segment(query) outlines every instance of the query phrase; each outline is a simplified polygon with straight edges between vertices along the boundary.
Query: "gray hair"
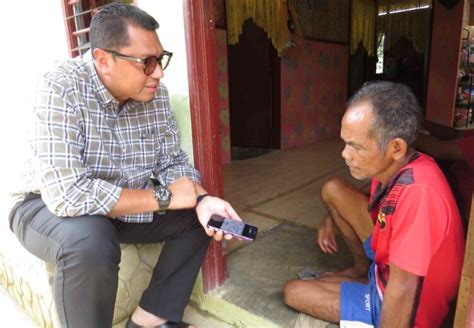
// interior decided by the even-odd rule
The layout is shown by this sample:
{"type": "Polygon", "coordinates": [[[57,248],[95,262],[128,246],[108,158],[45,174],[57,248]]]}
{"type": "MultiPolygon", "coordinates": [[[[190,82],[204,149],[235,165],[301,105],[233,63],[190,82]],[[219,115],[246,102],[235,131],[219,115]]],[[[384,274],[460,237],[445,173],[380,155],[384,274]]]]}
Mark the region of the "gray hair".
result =
{"type": "Polygon", "coordinates": [[[90,35],[91,49],[101,48],[105,49],[118,50],[129,45],[130,41],[127,29],[129,25],[139,27],[149,31],[154,31],[159,28],[159,24],[154,18],[144,11],[134,6],[121,3],[112,3],[102,7],[92,19],[90,27],[90,35]]]}
{"type": "Polygon", "coordinates": [[[399,138],[403,139],[409,147],[412,147],[417,137],[422,121],[422,111],[416,98],[410,88],[402,84],[386,81],[374,81],[370,82],[366,82],[363,86],[348,102],[348,108],[359,103],[366,102],[371,105],[374,115],[374,120],[368,132],[369,137],[376,138],[380,151],[385,152],[387,145],[392,139],[399,138]]]}

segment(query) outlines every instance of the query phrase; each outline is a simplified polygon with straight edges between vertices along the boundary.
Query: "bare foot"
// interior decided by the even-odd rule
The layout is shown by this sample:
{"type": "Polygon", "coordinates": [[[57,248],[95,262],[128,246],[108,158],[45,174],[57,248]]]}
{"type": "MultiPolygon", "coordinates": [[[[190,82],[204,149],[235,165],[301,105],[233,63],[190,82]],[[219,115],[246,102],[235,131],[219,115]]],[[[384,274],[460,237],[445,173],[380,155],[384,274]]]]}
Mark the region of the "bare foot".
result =
{"type": "Polygon", "coordinates": [[[151,326],[151,327],[160,325],[161,324],[167,321],[167,320],[157,316],[151,313],[146,311],[139,306],[137,306],[137,307],[133,314],[132,315],[132,320],[135,324],[146,327],[151,326]]]}

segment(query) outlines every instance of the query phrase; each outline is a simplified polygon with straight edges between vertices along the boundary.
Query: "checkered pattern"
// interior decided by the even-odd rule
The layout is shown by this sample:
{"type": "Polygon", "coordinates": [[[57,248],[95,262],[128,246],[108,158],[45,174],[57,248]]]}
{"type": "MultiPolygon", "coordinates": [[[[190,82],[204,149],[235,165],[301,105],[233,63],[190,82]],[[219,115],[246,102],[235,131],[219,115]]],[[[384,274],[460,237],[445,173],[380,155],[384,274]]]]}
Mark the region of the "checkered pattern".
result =
{"type": "MultiPolygon", "coordinates": [[[[128,101],[122,108],[99,79],[91,59],[73,59],[61,63],[43,77],[38,86],[34,111],[34,132],[31,140],[32,157],[25,191],[40,193],[49,209],[58,216],[73,217],[90,214],[107,215],[117,202],[123,188],[143,189],[152,187],[150,179],[153,175],[168,185],[182,176],[186,176],[195,181],[201,180],[199,174],[189,163],[186,154],[180,149],[179,133],[174,116],[169,107],[169,97],[166,87],[161,83],[154,99],[149,102],[128,101]]],[[[150,212],[121,217],[120,220],[127,222],[151,222],[154,215],[150,212]]]]}

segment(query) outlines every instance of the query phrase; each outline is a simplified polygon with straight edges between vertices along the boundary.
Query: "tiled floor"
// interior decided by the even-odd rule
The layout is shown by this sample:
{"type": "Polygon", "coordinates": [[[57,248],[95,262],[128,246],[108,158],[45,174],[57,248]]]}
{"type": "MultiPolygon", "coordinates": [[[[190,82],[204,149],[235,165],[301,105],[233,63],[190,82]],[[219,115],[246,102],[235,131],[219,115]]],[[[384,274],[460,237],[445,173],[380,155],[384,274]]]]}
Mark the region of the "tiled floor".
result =
{"type": "MultiPolygon", "coordinates": [[[[338,175],[358,186],[362,186],[366,182],[356,180],[352,178],[341,156],[343,145],[342,141],[338,138],[323,141],[299,147],[277,151],[257,157],[233,162],[224,166],[224,198],[231,203],[244,220],[259,227],[259,234],[264,233],[283,223],[292,223],[315,230],[326,214],[326,210],[319,197],[321,188],[326,180],[333,176],[338,175]]],[[[233,241],[228,244],[228,252],[243,244],[238,241],[233,241]]]]}
{"type": "Polygon", "coordinates": [[[352,178],[341,156],[343,144],[338,138],[299,147],[277,151],[257,157],[233,162],[224,167],[224,198],[232,204],[244,221],[257,226],[260,230],[256,242],[249,244],[235,239],[227,243],[229,279],[217,292],[222,298],[279,327],[331,327],[330,324],[301,315],[285,306],[282,297],[282,287],[287,280],[296,278],[298,272],[306,268],[325,271],[335,271],[352,264],[352,258],[342,239],[339,237],[340,251],[334,256],[323,254],[314,243],[316,228],[328,213],[320,199],[320,191],[326,180],[337,175],[358,186],[367,183],[352,178]]]}

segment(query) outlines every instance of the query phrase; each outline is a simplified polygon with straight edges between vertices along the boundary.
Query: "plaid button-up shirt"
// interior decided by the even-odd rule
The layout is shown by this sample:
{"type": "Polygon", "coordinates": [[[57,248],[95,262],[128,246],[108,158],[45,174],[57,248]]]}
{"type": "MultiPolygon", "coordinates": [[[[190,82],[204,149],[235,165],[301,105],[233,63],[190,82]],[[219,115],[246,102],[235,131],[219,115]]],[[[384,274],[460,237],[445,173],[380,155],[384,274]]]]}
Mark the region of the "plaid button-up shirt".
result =
{"type": "MultiPolygon", "coordinates": [[[[186,176],[195,181],[200,181],[199,173],[189,164],[187,156],[180,148],[179,133],[174,116],[170,109],[168,91],[161,83],[154,99],[148,102],[129,101],[122,107],[100,81],[90,56],[89,59],[75,59],[65,61],[46,74],[38,84],[34,112],[34,130],[31,142],[32,153],[25,192],[40,193],[48,208],[55,214],[62,217],[74,217],[84,215],[107,215],[117,202],[123,188],[143,189],[152,187],[150,179],[153,175],[168,185],[182,176],[186,176]]],[[[126,222],[152,222],[153,212],[146,212],[117,218],[126,222]]],[[[24,191],[17,201],[25,196],[24,191]]]]}

